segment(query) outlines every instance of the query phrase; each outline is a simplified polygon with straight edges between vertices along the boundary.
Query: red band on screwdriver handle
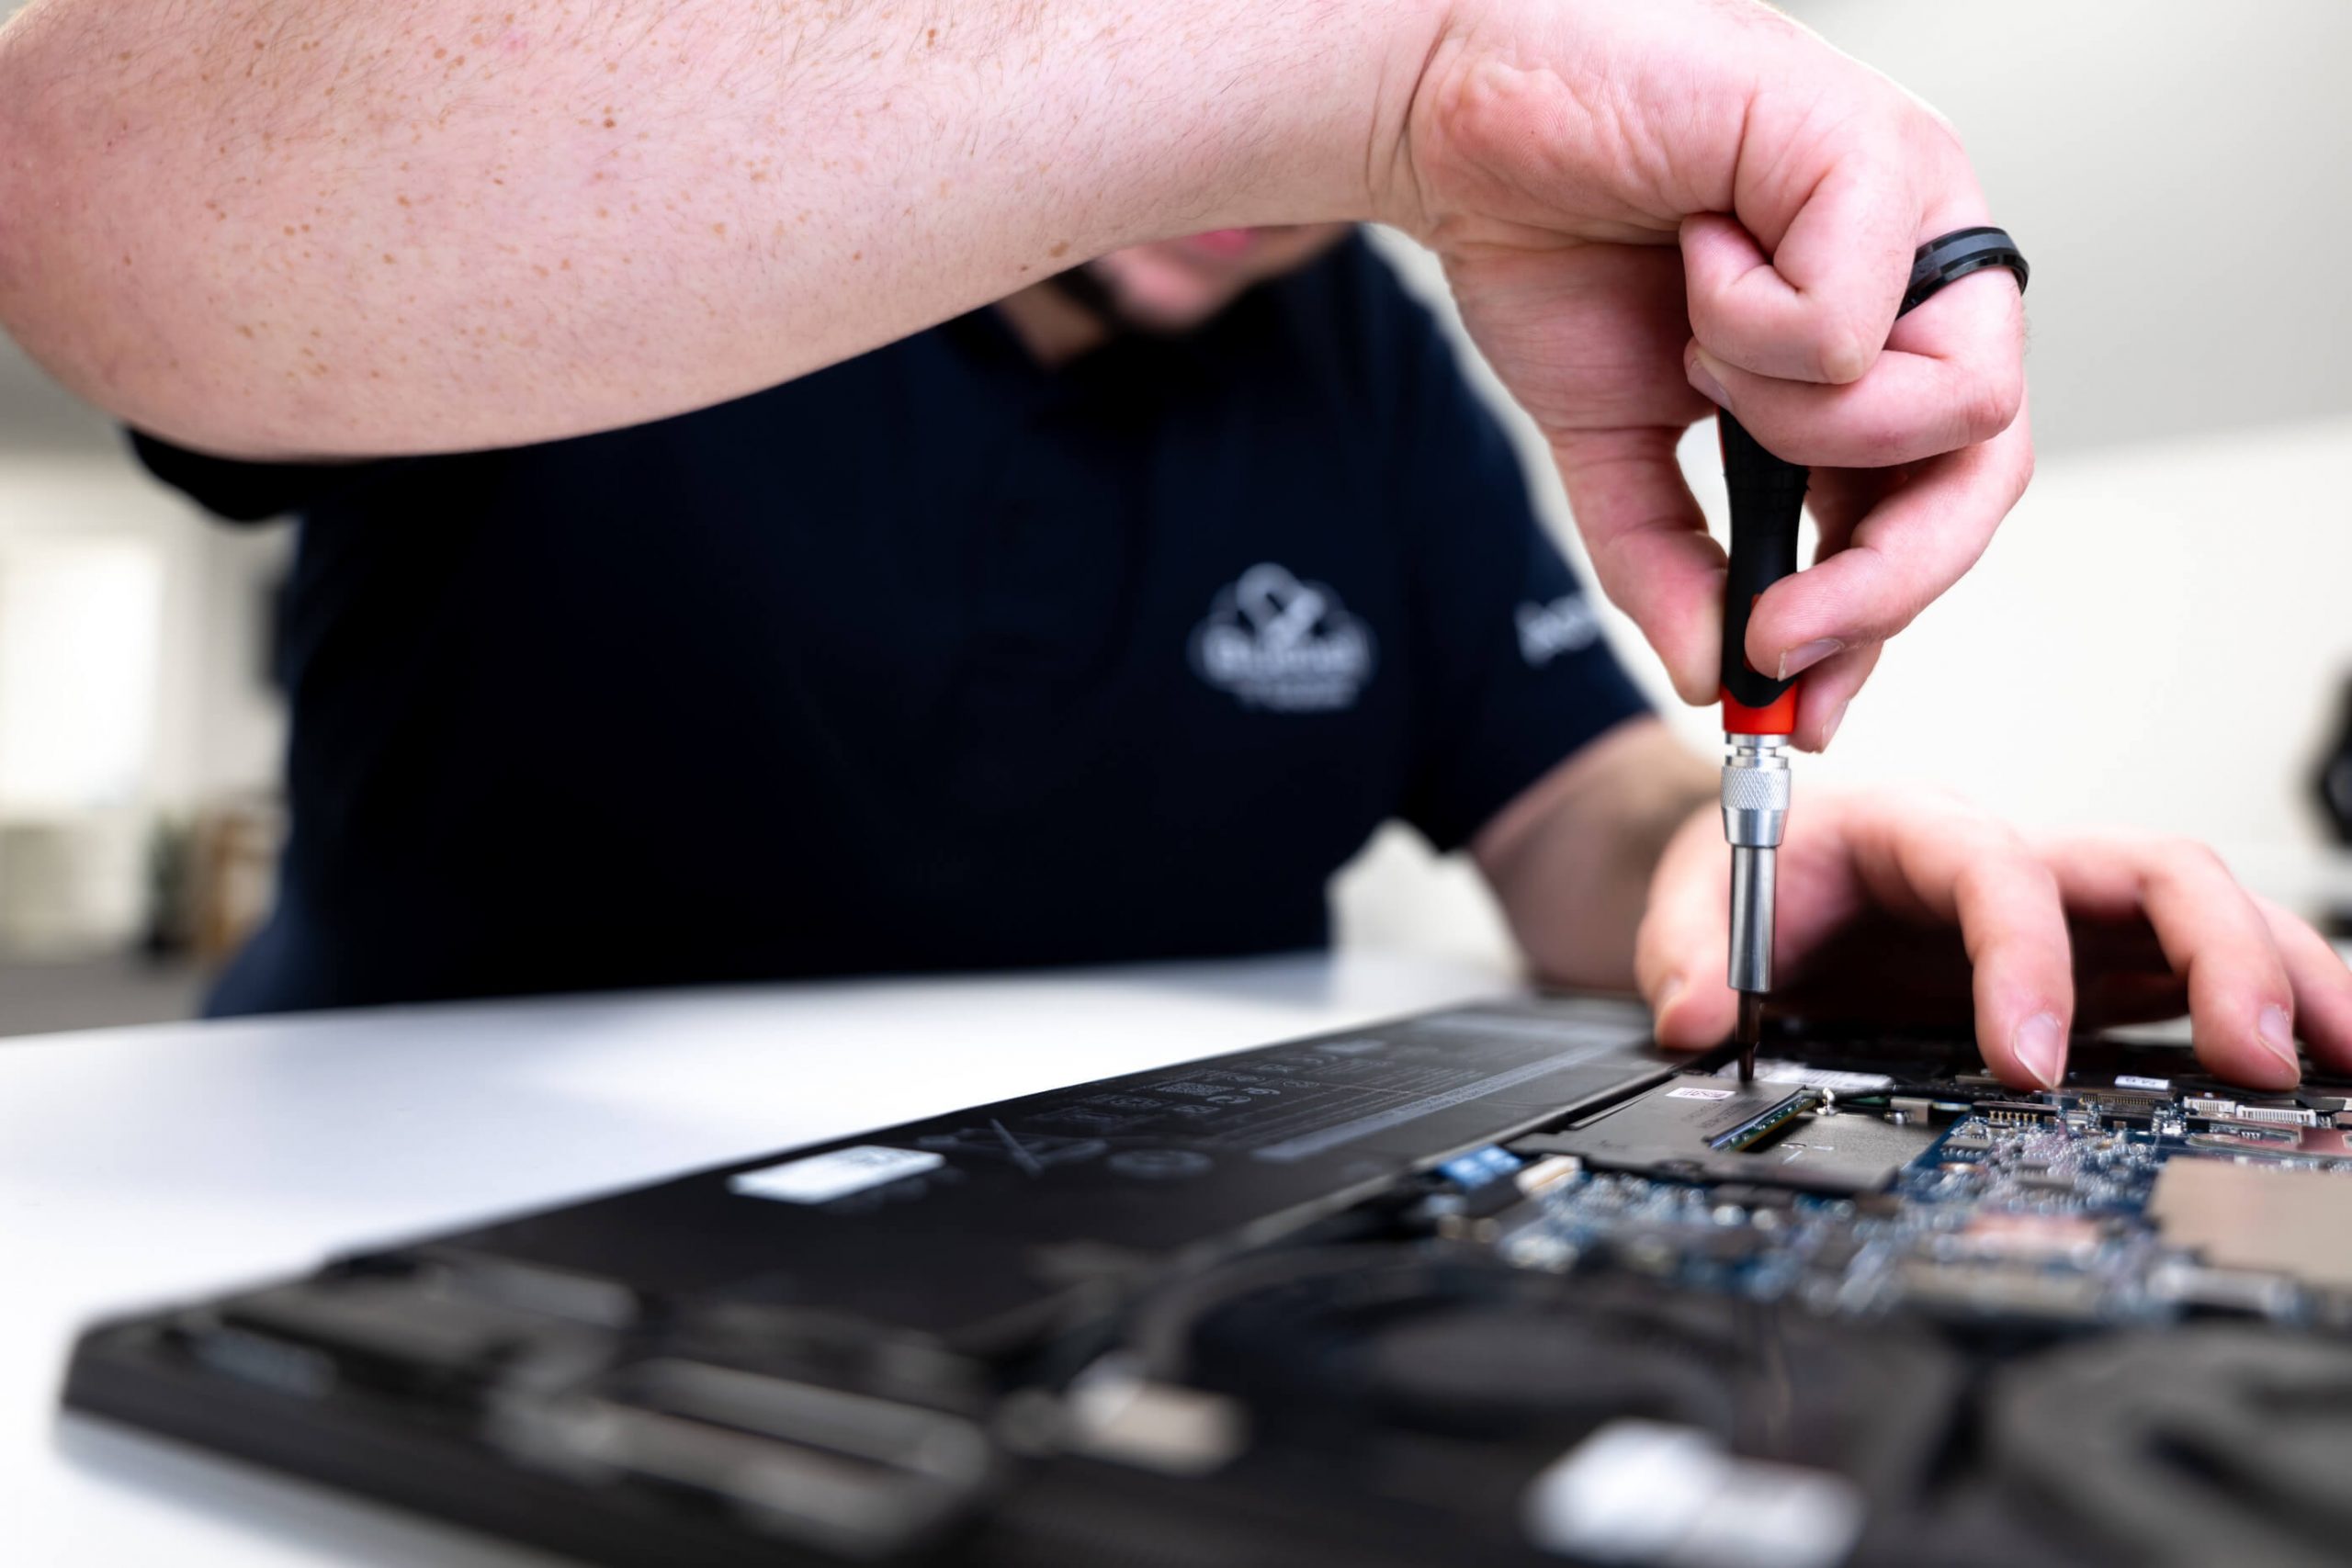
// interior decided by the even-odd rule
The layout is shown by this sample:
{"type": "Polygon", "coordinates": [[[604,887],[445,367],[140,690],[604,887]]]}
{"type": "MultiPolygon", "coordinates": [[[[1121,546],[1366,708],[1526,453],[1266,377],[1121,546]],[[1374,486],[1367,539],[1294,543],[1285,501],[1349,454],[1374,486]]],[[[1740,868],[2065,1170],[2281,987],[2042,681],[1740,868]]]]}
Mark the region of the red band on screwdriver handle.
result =
{"type": "Polygon", "coordinates": [[[1797,709],[1797,691],[1792,682],[1780,695],[1763,707],[1750,707],[1725,692],[1722,697],[1723,729],[1727,735],[1786,736],[1793,733],[1797,709]]]}

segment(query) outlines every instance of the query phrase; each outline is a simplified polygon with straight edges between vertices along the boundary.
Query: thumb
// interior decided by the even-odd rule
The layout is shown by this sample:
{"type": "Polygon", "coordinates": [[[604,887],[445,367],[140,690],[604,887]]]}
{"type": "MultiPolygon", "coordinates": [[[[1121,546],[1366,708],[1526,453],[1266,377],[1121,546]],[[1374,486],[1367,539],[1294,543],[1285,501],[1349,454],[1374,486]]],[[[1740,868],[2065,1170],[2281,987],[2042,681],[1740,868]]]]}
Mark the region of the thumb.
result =
{"type": "Polygon", "coordinates": [[[1672,1049],[1697,1050],[1718,1044],[1731,1034],[1736,1021],[1737,998],[1726,981],[1728,942],[1725,917],[1729,894],[1727,861],[1707,815],[1698,814],[1670,840],[1652,881],[1648,907],[1636,937],[1635,980],[1652,1011],[1654,1033],[1659,1043],[1672,1049]]]}

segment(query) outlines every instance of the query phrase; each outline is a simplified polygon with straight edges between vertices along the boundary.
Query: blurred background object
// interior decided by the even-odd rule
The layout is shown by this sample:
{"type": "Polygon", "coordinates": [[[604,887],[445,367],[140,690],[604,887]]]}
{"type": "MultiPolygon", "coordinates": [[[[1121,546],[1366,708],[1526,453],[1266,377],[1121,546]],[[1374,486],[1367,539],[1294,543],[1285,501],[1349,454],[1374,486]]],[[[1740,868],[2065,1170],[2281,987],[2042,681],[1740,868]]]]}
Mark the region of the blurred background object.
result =
{"type": "MultiPolygon", "coordinates": [[[[2341,695],[2338,719],[2321,752],[2312,780],[2322,816],[2336,844],[2352,852],[2352,679],[2346,680],[2341,695]]],[[[2347,877],[2320,898],[2317,913],[2323,931],[2341,943],[2352,942],[2352,877],[2347,877]]]]}
{"type": "MultiPolygon", "coordinates": [[[[2352,6],[2340,0],[2262,0],[2234,7],[2150,0],[2124,13],[2093,0],[1789,0],[1792,13],[1932,103],[1962,129],[1992,207],[2033,260],[2031,376],[2041,473],[1979,569],[1895,643],[1815,776],[1825,784],[1956,775],[1952,714],[1967,714],[1968,790],[2030,825],[2117,823],[2214,839],[2246,876],[2311,908],[2326,901],[2325,818],[2312,784],[2334,747],[2352,656],[2352,299],[2339,274],[2352,245],[2352,209],[2338,198],[2352,155],[2352,103],[2339,79],[2352,49],[2352,6]],[[2170,246],[2165,237],[2189,222],[2222,242],[2170,246]]],[[[0,1033],[171,1016],[188,1009],[203,964],[230,951],[263,909],[277,829],[271,805],[284,727],[268,676],[270,601],[290,542],[286,529],[215,526],[134,469],[112,424],[56,390],[0,338],[0,1033]]],[[[1503,933],[1475,879],[1392,828],[1340,881],[1340,938],[1500,959],[1503,933]]],[[[1715,746],[1712,712],[1676,708],[1625,620],[1608,611],[1608,632],[1694,743],[1715,746]]],[[[1575,547],[1540,439],[1508,413],[1549,516],[1575,547]]],[[[1711,431],[1683,448],[1696,488],[1720,518],[1711,431]]],[[[1389,252],[1442,311],[1443,285],[1429,257],[1399,242],[1389,252]]]]}
{"type": "MultiPolygon", "coordinates": [[[[172,933],[227,929],[223,919],[193,925],[157,919],[155,849],[167,821],[212,820],[233,806],[274,795],[284,724],[266,669],[269,605],[289,541],[286,530],[237,531],[213,526],[132,468],[114,432],[100,420],[80,420],[25,368],[12,364],[0,411],[0,1032],[185,1015],[196,992],[189,945],[172,933]],[[19,406],[48,411],[18,421],[19,406]]],[[[187,897],[224,880],[217,874],[187,883],[187,897]]],[[[232,896],[203,895],[228,908],[232,896]]]]}
{"type": "Polygon", "coordinates": [[[2320,805],[2330,830],[2337,842],[2352,846],[2352,681],[2345,682],[2337,722],[2331,739],[2323,750],[2316,779],[2320,805]]]}

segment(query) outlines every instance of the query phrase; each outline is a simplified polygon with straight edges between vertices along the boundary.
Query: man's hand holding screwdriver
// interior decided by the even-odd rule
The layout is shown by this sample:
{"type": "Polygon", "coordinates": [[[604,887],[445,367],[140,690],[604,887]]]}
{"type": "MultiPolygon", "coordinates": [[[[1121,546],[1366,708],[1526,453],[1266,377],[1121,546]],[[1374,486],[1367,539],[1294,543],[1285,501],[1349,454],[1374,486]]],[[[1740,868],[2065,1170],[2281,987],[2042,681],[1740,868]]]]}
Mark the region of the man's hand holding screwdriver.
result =
{"type": "Polygon", "coordinates": [[[1889,638],[1972,566],[2029,480],[2033,458],[2024,411],[2023,312],[2018,287],[2006,272],[1961,280],[1896,322],[1915,246],[1954,230],[1994,221],[1955,133],[1918,101],[1762,6],[1693,5],[1532,7],[1500,4],[1456,21],[1430,60],[1407,129],[1413,229],[1440,250],[1474,336],[1549,438],[1600,584],[1647,636],[1687,702],[1716,697],[1723,550],[1708,533],[1674,457],[1680,432],[1717,406],[1729,408],[1770,452],[1815,469],[1811,499],[1820,528],[1820,562],[1763,595],[1748,625],[1747,660],[1776,679],[1807,672],[1793,739],[1808,750],[1826,745],[1889,638]]]}

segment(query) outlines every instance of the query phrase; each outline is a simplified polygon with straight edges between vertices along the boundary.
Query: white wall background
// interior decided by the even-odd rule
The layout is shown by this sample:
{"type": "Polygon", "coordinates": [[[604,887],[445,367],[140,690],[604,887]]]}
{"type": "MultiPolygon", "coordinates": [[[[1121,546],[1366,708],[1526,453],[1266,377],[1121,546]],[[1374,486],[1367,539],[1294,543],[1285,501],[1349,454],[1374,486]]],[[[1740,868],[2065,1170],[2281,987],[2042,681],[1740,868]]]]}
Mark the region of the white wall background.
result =
{"type": "Polygon", "coordinates": [[[2352,411],[2352,290],[2345,286],[2352,243],[2352,2],[2324,0],[1789,0],[1785,7],[1843,50],[1890,75],[1952,119],[1962,134],[1996,216],[2033,261],[2032,367],[2038,432],[2051,453],[2352,411]]]}

